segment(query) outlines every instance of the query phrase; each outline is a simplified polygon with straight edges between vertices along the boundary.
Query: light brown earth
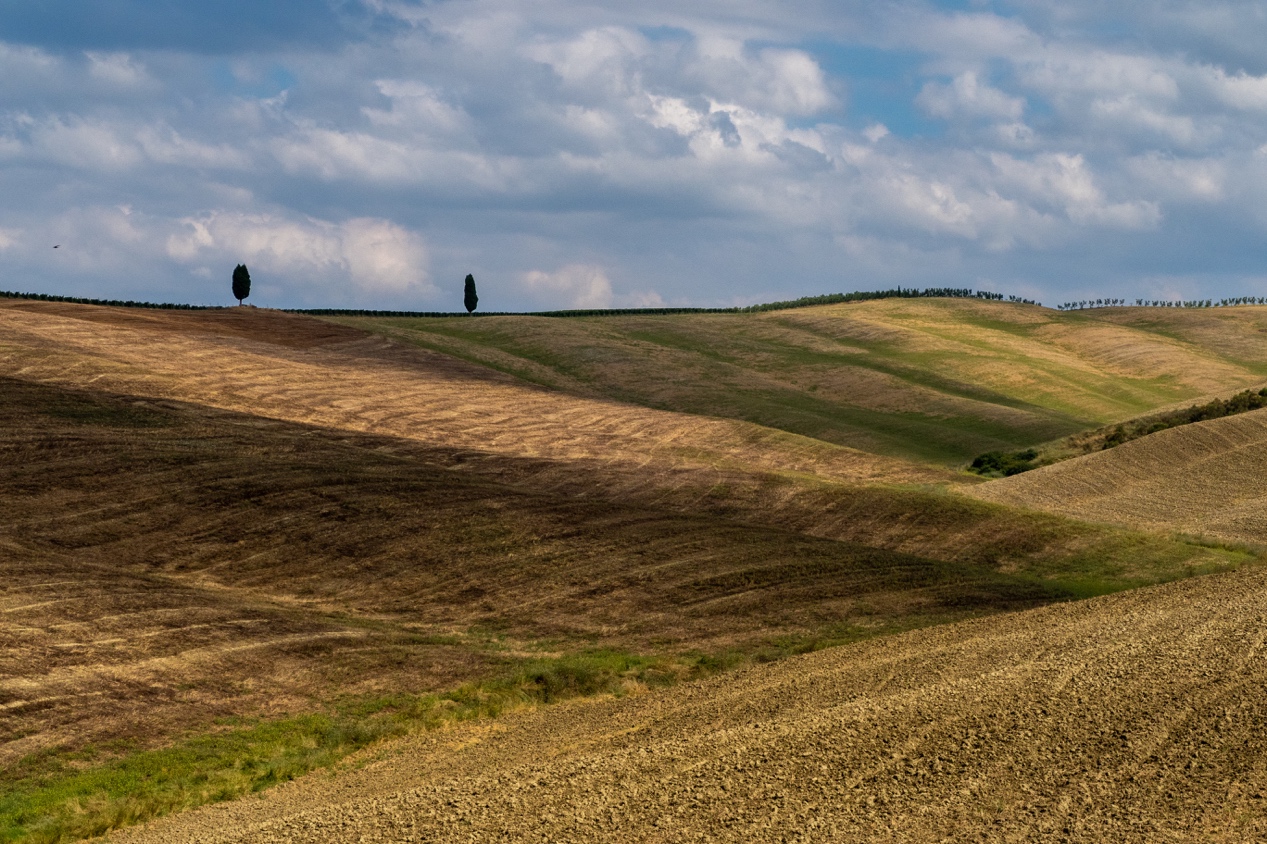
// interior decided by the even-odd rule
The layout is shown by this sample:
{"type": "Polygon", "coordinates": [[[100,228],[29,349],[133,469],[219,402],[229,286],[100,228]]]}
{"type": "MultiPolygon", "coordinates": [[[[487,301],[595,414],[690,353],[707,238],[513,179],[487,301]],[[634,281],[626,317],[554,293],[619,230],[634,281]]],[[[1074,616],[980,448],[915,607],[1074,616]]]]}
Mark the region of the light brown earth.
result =
{"type": "Polygon", "coordinates": [[[947,466],[963,466],[985,451],[1019,449],[1164,407],[1261,384],[1267,379],[1266,308],[1246,307],[1148,317],[1147,309],[1100,309],[1066,313],[1030,305],[963,299],[887,299],[750,314],[622,315],[583,319],[484,317],[477,319],[350,317],[338,321],[489,366],[550,387],[659,408],[749,421],[864,450],[947,466]]]}
{"type": "Polygon", "coordinates": [[[967,493],[984,500],[1150,531],[1170,531],[1218,540],[1267,546],[1267,409],[1171,428],[1112,448],[966,489],[967,493]]]}
{"type": "MultiPolygon", "coordinates": [[[[0,301],[0,662],[0,768],[40,752],[98,744],[104,756],[164,745],[219,718],[325,711],[338,696],[433,691],[493,675],[519,660],[602,647],[644,653],[777,652],[1027,607],[1248,561],[1251,556],[980,502],[944,487],[962,476],[935,466],[868,453],[740,421],[650,409],[604,397],[588,387],[547,389],[478,365],[320,320],[263,311],[161,312],[0,301]]],[[[821,687],[796,704],[790,675],[745,673],[740,685],[654,696],[524,717],[535,738],[476,744],[472,765],[517,764],[575,742],[610,712],[654,712],[656,735],[670,736],[677,718],[701,736],[763,702],[764,683],[794,726],[815,710],[833,710],[837,685],[874,716],[893,687],[991,683],[985,650],[1006,667],[1016,628],[1005,627],[997,650],[985,647],[986,633],[898,663],[879,643],[826,661],[821,687]],[[698,708],[716,691],[719,709],[698,708]]],[[[440,770],[461,770],[442,737],[418,740],[440,770]]],[[[936,334],[931,312],[889,308],[885,320],[924,320],[922,332],[936,334]]],[[[682,785],[669,768],[650,767],[648,774],[682,785]]],[[[1233,381],[1253,375],[1248,365],[1219,375],[1233,381]]]]}
{"type": "Polygon", "coordinates": [[[488,369],[306,317],[249,309],[199,312],[149,311],[19,301],[0,303],[0,375],[139,396],[174,399],[325,427],[403,437],[452,449],[468,449],[514,457],[591,463],[596,479],[611,471],[632,485],[635,475],[681,468],[715,472],[726,467],[804,472],[829,480],[920,482],[948,481],[948,472],[906,461],[874,455],[746,423],[646,409],[633,405],[542,389],[488,369]]]}
{"type": "Polygon", "coordinates": [[[401,439],[333,431],[203,408],[0,379],[0,573],[0,766],[57,746],[65,750],[125,740],[149,747],[220,718],[318,710],[338,696],[439,691],[494,673],[517,657],[599,647],[680,652],[759,648],[769,640],[839,637],[1045,603],[1063,596],[1059,590],[998,575],[983,566],[957,565],[740,522],[536,492],[469,475],[460,456],[401,439]]]}
{"type": "Polygon", "coordinates": [[[1267,573],[1245,570],[836,648],[708,681],[626,699],[568,704],[405,740],[383,751],[360,771],[311,776],[253,799],[198,810],[109,836],[115,844],[492,841],[908,841],[1251,842],[1267,837],[1267,573]]]}

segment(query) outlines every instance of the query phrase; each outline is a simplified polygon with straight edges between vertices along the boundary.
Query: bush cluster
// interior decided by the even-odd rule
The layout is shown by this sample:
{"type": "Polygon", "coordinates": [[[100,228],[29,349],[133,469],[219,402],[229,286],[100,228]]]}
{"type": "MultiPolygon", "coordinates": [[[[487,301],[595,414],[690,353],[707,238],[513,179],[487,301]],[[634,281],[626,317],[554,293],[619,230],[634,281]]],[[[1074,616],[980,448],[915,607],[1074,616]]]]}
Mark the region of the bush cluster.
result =
{"type": "Polygon", "coordinates": [[[975,458],[970,468],[971,472],[990,477],[999,477],[1010,476],[1024,472],[1036,467],[1038,452],[1032,448],[1027,450],[1009,453],[1000,451],[987,452],[975,458]]]}
{"type": "Polygon", "coordinates": [[[1101,449],[1108,449],[1125,442],[1170,428],[1242,413],[1267,407],[1267,388],[1257,391],[1247,390],[1237,394],[1226,400],[1215,399],[1208,403],[1116,426],[1105,438],[1101,449]]]}
{"type": "MultiPolygon", "coordinates": [[[[1215,399],[1207,403],[1114,426],[1100,443],[1100,450],[1107,450],[1123,443],[1174,427],[1238,414],[1267,407],[1267,387],[1260,390],[1245,390],[1225,400],[1215,399]]],[[[987,477],[1001,477],[1015,475],[1047,464],[1039,461],[1039,454],[1034,448],[1013,452],[996,451],[984,453],[973,460],[968,470],[987,477]]],[[[1095,451],[1095,437],[1081,448],[1087,451],[1095,451]]]]}

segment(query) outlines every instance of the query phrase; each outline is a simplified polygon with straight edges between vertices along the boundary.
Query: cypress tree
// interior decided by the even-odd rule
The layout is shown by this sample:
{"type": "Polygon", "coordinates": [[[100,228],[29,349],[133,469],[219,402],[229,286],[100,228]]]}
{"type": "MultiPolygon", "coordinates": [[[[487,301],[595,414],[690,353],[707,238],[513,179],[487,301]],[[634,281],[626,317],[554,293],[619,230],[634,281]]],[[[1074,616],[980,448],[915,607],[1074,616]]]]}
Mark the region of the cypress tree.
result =
{"type": "Polygon", "coordinates": [[[469,314],[476,309],[478,303],[478,297],[476,291],[475,281],[472,274],[468,274],[465,279],[464,288],[464,305],[469,314]]]}
{"type": "Polygon", "coordinates": [[[249,297],[251,281],[247,267],[243,264],[238,264],[235,269],[232,276],[232,292],[234,297],[238,299],[240,306],[244,299],[249,297]]]}

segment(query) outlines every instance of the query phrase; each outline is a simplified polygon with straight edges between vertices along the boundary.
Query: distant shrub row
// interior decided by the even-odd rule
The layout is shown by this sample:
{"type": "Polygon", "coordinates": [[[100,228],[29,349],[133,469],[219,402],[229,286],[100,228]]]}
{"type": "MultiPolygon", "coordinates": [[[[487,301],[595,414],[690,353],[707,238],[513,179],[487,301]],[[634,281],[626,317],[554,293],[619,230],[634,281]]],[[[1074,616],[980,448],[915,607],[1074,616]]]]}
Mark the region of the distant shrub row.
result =
{"type": "Polygon", "coordinates": [[[1247,390],[1237,394],[1226,400],[1215,399],[1208,403],[1116,426],[1104,439],[1102,449],[1108,449],[1125,442],[1163,430],[1183,425],[1242,413],[1267,407],[1267,388],[1257,391],[1247,390]]]}
{"type": "MultiPolygon", "coordinates": [[[[1088,441],[1084,441],[1081,446],[1084,451],[1107,450],[1123,443],[1174,427],[1238,414],[1267,407],[1267,387],[1258,391],[1248,390],[1239,393],[1226,400],[1215,399],[1207,403],[1114,426],[1100,439],[1095,435],[1088,441]]],[[[1050,457],[1045,461],[1041,459],[1038,450],[1032,449],[1015,452],[994,451],[983,454],[974,459],[968,470],[987,477],[1002,477],[1015,475],[1055,461],[1050,457]]]]}
{"type": "MultiPolygon", "coordinates": [[[[1031,304],[1039,304],[1032,300],[990,292],[956,288],[899,288],[888,290],[827,294],[741,307],[717,308],[665,307],[658,308],[558,310],[522,313],[496,312],[475,313],[474,316],[496,316],[581,317],[691,314],[716,314],[755,313],[850,302],[894,298],[973,298],[1031,304]]],[[[426,317],[465,317],[469,315],[461,312],[431,312],[348,309],[296,309],[289,312],[320,316],[426,317]]]]}
{"type": "MultiPolygon", "coordinates": [[[[898,288],[888,290],[864,291],[820,295],[741,307],[713,308],[671,307],[620,309],[584,309],[531,312],[485,312],[479,313],[325,308],[311,309],[285,309],[291,313],[319,316],[349,316],[434,318],[486,316],[590,317],[649,315],[756,313],[822,305],[893,298],[969,298],[1037,305],[1036,301],[1016,296],[964,288],[898,288]]],[[[0,291],[0,298],[22,299],[120,307],[189,310],[204,310],[219,309],[224,306],[212,306],[99,299],[79,297],[0,291]]]]}
{"type": "MultiPolygon", "coordinates": [[[[1189,308],[1228,307],[1242,305],[1260,305],[1267,304],[1267,297],[1235,297],[1216,300],[1209,299],[1195,300],[1157,300],[1135,299],[1135,305],[1142,307],[1189,308]]],[[[1064,303],[1057,306],[1057,310],[1075,310],[1091,308],[1121,306],[1127,304],[1125,299],[1096,299],[1064,303]]]]}
{"type": "Polygon", "coordinates": [[[732,312],[761,312],[831,304],[892,298],[973,298],[997,301],[1006,301],[1028,304],[1038,304],[1037,302],[1019,297],[964,288],[905,288],[899,287],[891,290],[871,291],[860,291],[848,293],[830,294],[762,304],[739,308],[727,309],[732,312]]]}
{"type": "Polygon", "coordinates": [[[58,302],[118,307],[183,310],[202,310],[221,309],[221,306],[208,306],[172,303],[154,303],[129,300],[110,300],[43,294],[24,293],[7,291],[0,291],[0,298],[35,300],[39,301],[58,302]]]}

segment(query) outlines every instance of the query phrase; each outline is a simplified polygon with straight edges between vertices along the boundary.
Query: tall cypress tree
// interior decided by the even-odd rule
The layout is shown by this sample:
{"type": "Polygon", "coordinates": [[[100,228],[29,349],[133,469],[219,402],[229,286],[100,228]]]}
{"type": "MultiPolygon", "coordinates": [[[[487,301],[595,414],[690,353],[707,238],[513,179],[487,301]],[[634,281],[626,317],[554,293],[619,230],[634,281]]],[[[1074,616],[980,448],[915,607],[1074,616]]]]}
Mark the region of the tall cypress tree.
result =
{"type": "Polygon", "coordinates": [[[232,276],[232,292],[234,297],[238,299],[240,306],[244,299],[249,297],[251,281],[247,267],[243,264],[238,264],[235,269],[232,276]]]}
{"type": "Polygon", "coordinates": [[[464,305],[469,314],[476,309],[478,303],[478,297],[476,291],[475,281],[472,274],[468,274],[465,279],[464,290],[464,305]]]}

